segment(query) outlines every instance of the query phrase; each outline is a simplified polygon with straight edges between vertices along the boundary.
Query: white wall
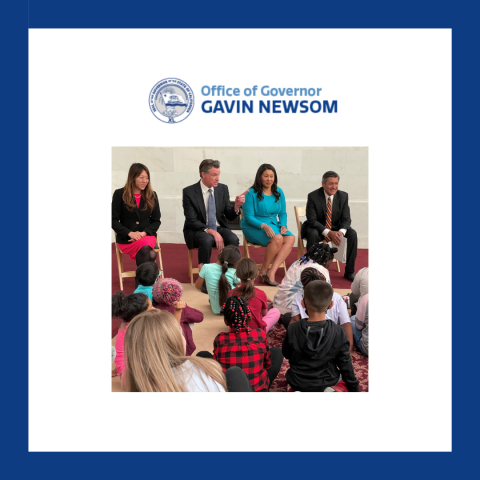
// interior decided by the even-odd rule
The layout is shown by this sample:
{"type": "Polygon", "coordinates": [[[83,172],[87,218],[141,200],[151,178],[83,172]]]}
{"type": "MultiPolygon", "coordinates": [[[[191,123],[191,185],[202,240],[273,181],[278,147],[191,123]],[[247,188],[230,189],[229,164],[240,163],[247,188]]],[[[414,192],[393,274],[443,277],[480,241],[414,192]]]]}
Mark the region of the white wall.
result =
{"type": "MultiPolygon", "coordinates": [[[[359,248],[368,248],[368,147],[292,147],[173,147],[169,148],[153,147],[112,147],[112,194],[115,189],[123,187],[126,181],[129,168],[132,163],[137,162],[145,164],[150,170],[152,187],[157,193],[160,203],[162,223],[159,232],[160,243],[184,243],[183,232],[184,217],[182,206],[182,189],[200,180],[198,169],[200,162],[207,158],[219,160],[221,164],[221,183],[228,185],[231,199],[251,187],[258,167],[263,163],[271,163],[277,171],[279,185],[285,193],[287,202],[288,228],[293,234],[298,235],[293,206],[305,206],[308,193],[320,187],[323,173],[329,170],[336,171],[340,176],[340,189],[348,192],[353,227],[357,232],[359,240],[359,248]]],[[[241,231],[235,231],[242,241],[241,231]]]]}

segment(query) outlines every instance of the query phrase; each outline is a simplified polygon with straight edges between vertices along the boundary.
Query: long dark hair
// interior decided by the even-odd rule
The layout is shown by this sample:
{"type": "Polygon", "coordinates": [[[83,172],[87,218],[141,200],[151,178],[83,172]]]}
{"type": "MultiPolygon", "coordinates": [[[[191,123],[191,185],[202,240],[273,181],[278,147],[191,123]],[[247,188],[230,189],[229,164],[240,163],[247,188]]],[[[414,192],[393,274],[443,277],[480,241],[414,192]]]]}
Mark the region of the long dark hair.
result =
{"type": "Polygon", "coordinates": [[[149,306],[148,297],[141,293],[134,293],[127,296],[122,292],[120,291],[112,296],[112,316],[120,318],[126,323],[128,323],[137,315],[147,310],[149,306]]]}
{"type": "Polygon", "coordinates": [[[275,168],[270,164],[262,164],[258,169],[255,178],[254,183],[251,188],[253,188],[255,193],[257,193],[258,200],[263,200],[264,197],[263,192],[263,186],[261,178],[262,174],[267,170],[273,171],[274,175],[274,182],[271,187],[271,191],[275,197],[275,202],[278,202],[280,198],[280,194],[277,189],[277,185],[278,181],[277,174],[275,168]]]}
{"type": "Polygon", "coordinates": [[[228,297],[228,293],[232,288],[226,276],[226,273],[230,267],[231,268],[235,267],[238,262],[241,258],[241,253],[238,247],[233,245],[229,245],[223,249],[218,257],[218,260],[221,264],[222,272],[218,284],[219,302],[221,306],[224,303],[226,298],[228,297]]]}
{"type": "Polygon", "coordinates": [[[252,298],[256,296],[254,282],[258,272],[258,267],[255,261],[250,258],[242,258],[238,263],[236,269],[236,275],[240,280],[248,282],[247,283],[238,287],[234,295],[240,296],[248,302],[252,298]]]}
{"type": "Polygon", "coordinates": [[[140,176],[143,171],[145,171],[149,177],[149,181],[146,187],[141,193],[141,195],[144,201],[144,208],[141,210],[144,211],[148,208],[152,212],[155,206],[156,198],[150,182],[150,173],[147,167],[140,163],[135,163],[130,166],[126,183],[124,189],[123,200],[126,205],[128,210],[131,211],[137,206],[134,197],[135,179],[140,176]]]}

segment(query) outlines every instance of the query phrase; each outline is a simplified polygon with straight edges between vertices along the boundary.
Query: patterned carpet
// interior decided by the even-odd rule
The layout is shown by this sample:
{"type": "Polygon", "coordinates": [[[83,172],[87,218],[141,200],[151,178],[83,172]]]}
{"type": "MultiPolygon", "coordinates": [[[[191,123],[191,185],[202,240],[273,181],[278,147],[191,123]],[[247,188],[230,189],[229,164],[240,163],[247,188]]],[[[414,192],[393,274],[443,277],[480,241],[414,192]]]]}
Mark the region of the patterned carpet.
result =
{"type": "MultiPolygon", "coordinates": [[[[368,359],[358,352],[355,347],[354,352],[352,357],[353,365],[356,376],[360,383],[359,388],[360,392],[368,392],[368,359]]],[[[270,392],[286,392],[287,388],[287,383],[285,377],[286,372],[289,367],[289,363],[287,359],[284,359],[281,369],[277,377],[270,387],[270,392]]],[[[268,332],[268,339],[270,347],[281,347],[286,333],[285,327],[278,323],[268,332]]]]}

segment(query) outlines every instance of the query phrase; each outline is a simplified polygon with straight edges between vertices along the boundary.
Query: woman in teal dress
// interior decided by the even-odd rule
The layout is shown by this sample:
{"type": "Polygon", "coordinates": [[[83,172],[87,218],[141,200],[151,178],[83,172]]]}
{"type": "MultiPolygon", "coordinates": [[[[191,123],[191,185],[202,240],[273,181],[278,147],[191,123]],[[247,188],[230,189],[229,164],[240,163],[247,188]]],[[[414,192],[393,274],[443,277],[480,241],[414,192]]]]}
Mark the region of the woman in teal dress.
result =
{"type": "Polygon", "coordinates": [[[287,230],[286,200],[282,190],[277,185],[277,175],[273,166],[269,164],[264,164],[259,167],[256,175],[254,184],[245,196],[245,202],[243,206],[243,217],[241,221],[242,230],[248,242],[266,247],[264,259],[260,272],[260,278],[266,283],[273,286],[279,285],[275,280],[275,273],[290,253],[293,247],[295,239],[292,233],[287,230]],[[267,269],[271,263],[271,268],[267,269]]]}

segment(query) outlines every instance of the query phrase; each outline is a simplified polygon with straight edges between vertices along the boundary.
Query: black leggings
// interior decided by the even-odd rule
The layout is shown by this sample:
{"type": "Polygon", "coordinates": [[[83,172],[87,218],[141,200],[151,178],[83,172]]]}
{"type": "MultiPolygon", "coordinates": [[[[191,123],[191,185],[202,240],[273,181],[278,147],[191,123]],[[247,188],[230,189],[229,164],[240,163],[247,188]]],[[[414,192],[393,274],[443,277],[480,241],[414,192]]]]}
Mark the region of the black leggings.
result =
{"type": "Polygon", "coordinates": [[[277,377],[282,365],[284,357],[281,348],[277,347],[270,347],[271,355],[271,366],[269,370],[267,370],[268,375],[270,380],[270,385],[274,381],[276,377],[277,377]]]}
{"type": "Polygon", "coordinates": [[[235,366],[227,369],[227,371],[225,372],[227,384],[227,388],[228,392],[252,392],[251,388],[250,383],[246,374],[241,368],[235,366]]]}
{"type": "Polygon", "coordinates": [[[142,247],[141,247],[139,251],[137,253],[135,259],[136,257],[136,263],[137,267],[142,264],[148,261],[155,261],[156,257],[156,253],[150,246],[146,245],[142,247]]]}
{"type": "MultiPolygon", "coordinates": [[[[231,367],[226,370],[227,387],[229,392],[242,392],[251,391],[250,383],[246,374],[243,370],[235,366],[236,367],[231,367]]],[[[266,370],[271,384],[276,377],[277,377],[282,365],[284,358],[280,347],[276,347],[270,348],[271,354],[271,368],[266,370]]],[[[202,351],[196,354],[197,356],[205,358],[213,358],[213,356],[210,352],[202,351]]]]}

